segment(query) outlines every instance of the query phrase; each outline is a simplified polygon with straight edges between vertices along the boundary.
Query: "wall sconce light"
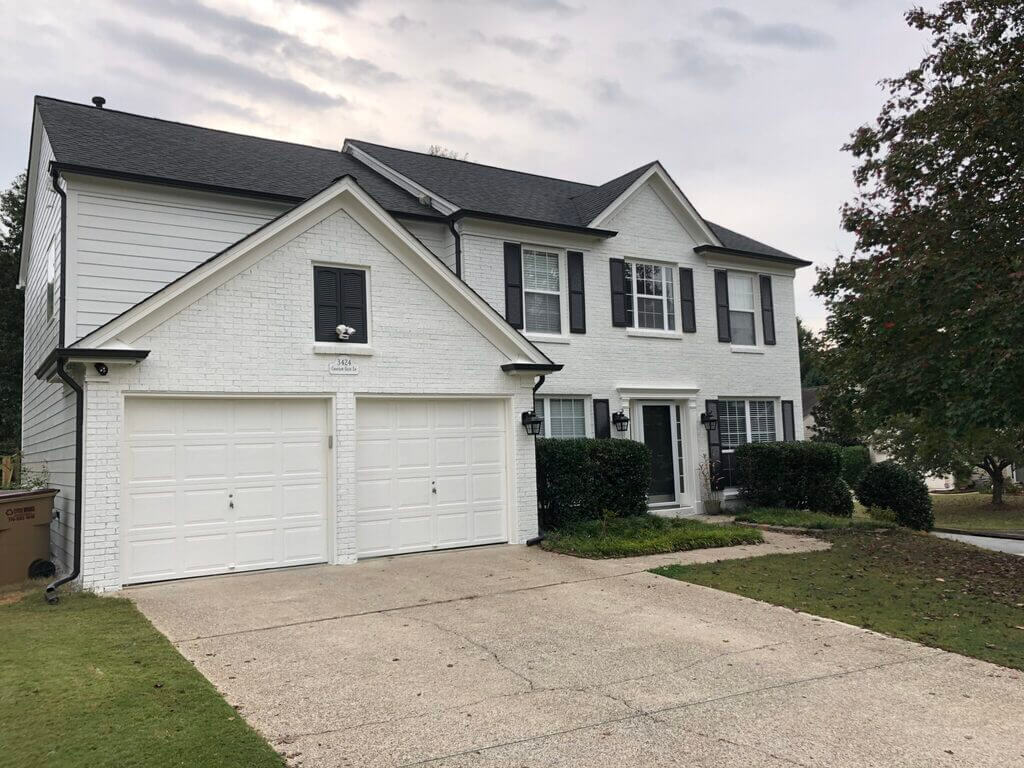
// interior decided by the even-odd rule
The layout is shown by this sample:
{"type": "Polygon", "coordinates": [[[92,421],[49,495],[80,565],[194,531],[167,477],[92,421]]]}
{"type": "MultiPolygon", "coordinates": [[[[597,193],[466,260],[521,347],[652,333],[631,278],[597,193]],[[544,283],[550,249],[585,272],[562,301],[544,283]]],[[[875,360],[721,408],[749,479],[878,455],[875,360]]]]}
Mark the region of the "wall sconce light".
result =
{"type": "Polygon", "coordinates": [[[104,363],[100,362],[95,364],[95,369],[100,376],[106,376],[108,372],[108,366],[104,363]]]}
{"type": "Polygon", "coordinates": [[[540,435],[543,424],[543,418],[537,415],[536,412],[532,411],[524,411],[521,416],[522,423],[527,433],[532,436],[540,435]]]}
{"type": "Polygon", "coordinates": [[[718,420],[717,416],[705,412],[701,414],[700,419],[701,423],[708,432],[712,432],[716,430],[718,426],[718,420]]]}
{"type": "Polygon", "coordinates": [[[621,432],[625,432],[628,428],[631,419],[621,410],[612,414],[612,422],[615,426],[617,431],[621,432]]]}

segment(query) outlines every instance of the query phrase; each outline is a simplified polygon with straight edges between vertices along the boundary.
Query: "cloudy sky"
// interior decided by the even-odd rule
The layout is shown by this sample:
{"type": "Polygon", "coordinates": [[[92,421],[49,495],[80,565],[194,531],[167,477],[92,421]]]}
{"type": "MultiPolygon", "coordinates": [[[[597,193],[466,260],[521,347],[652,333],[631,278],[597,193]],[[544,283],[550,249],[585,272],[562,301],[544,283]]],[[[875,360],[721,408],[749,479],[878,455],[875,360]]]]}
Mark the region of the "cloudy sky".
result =
{"type": "MultiPolygon", "coordinates": [[[[32,95],[41,94],[84,102],[101,93],[111,108],[338,149],[346,136],[422,150],[435,142],[468,154],[470,160],[598,184],[652,159],[660,159],[704,216],[807,259],[825,264],[852,243],[839,226],[838,208],[851,194],[850,159],[838,149],[855,126],[875,117],[882,100],[877,80],[901,73],[921,59],[927,41],[904,25],[905,0],[444,0],[413,2],[381,0],[65,0],[56,2],[0,1],[6,96],[0,109],[4,140],[0,146],[0,181],[11,179],[26,164],[32,95]]],[[[804,269],[797,280],[798,311],[814,328],[823,325],[823,308],[811,294],[814,270],[804,269]]]]}

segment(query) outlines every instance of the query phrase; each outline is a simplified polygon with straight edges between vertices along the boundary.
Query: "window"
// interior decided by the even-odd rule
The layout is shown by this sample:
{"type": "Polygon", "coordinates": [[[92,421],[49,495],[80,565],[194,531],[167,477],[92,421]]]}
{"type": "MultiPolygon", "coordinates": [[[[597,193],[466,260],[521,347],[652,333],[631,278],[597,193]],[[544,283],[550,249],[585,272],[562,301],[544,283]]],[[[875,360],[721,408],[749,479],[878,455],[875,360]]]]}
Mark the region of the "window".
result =
{"type": "Polygon", "coordinates": [[[752,346],[756,344],[755,331],[754,285],[752,275],[728,272],[729,311],[732,343],[738,345],[748,345],[752,346]]]}
{"type": "Polygon", "coordinates": [[[670,267],[653,264],[627,262],[625,266],[625,288],[627,296],[632,295],[632,327],[643,329],[675,330],[675,319],[673,271],[670,267]]]}
{"type": "Polygon", "coordinates": [[[719,431],[722,453],[722,471],[726,486],[733,487],[737,485],[736,476],[735,448],[749,442],[772,442],[777,440],[775,420],[774,401],[768,400],[719,400],[719,431]]]}
{"type": "Polygon", "coordinates": [[[525,306],[525,328],[526,332],[557,334],[561,334],[561,302],[560,253],[523,247],[522,252],[524,302],[525,306]]]}
{"type": "Polygon", "coordinates": [[[314,309],[315,341],[341,343],[368,343],[367,302],[367,288],[366,271],[359,269],[315,266],[314,271],[314,309]]]}
{"type": "Polygon", "coordinates": [[[541,432],[542,436],[554,438],[586,438],[585,401],[581,398],[537,398],[536,403],[536,412],[544,421],[541,432]]]}

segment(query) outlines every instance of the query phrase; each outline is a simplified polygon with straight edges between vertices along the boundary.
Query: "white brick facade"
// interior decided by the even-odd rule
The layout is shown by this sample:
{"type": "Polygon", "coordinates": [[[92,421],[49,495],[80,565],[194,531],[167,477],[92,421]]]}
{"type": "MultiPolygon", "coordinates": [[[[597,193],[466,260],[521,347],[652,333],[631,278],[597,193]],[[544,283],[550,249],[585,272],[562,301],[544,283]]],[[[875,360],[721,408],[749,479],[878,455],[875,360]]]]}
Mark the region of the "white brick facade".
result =
{"type": "Polygon", "coordinates": [[[533,440],[517,425],[519,412],[530,409],[532,378],[506,375],[499,367],[509,359],[345,212],[335,213],[136,340],[134,346],[151,350],[150,357],[136,367],[113,366],[103,378],[90,369],[86,381],[85,511],[83,583],[89,589],[106,590],[120,587],[122,429],[125,397],[133,393],[310,394],[333,399],[336,430],[334,457],[335,495],[334,562],[346,564],[355,560],[353,436],[358,396],[364,394],[493,396],[508,402],[509,432],[514,443],[510,541],[523,542],[537,533],[533,440]],[[372,355],[356,357],[358,376],[336,376],[327,372],[334,355],[313,354],[312,264],[355,265],[369,270],[372,355]]]}

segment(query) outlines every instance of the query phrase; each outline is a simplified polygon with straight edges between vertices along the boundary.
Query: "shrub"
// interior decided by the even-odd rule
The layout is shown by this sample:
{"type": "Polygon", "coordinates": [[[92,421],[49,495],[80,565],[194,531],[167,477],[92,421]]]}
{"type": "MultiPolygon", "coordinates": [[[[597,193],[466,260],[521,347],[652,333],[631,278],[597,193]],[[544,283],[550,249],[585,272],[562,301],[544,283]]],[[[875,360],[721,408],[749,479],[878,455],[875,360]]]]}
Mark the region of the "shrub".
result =
{"type": "Polygon", "coordinates": [[[890,508],[873,506],[867,508],[866,511],[867,515],[873,520],[883,522],[896,523],[896,513],[890,508]]]}
{"type": "Polygon", "coordinates": [[[646,513],[647,493],[650,480],[650,451],[643,443],[622,439],[536,439],[537,487],[541,526],[546,530],[561,528],[585,520],[599,519],[606,515],[619,517],[646,513]]]}
{"type": "Polygon", "coordinates": [[[867,446],[849,446],[841,448],[842,476],[850,488],[855,488],[862,474],[871,464],[869,452],[867,446]]]}
{"type": "Polygon", "coordinates": [[[897,522],[902,526],[920,530],[930,530],[934,524],[934,519],[931,499],[923,479],[918,475],[890,460],[871,466],[864,472],[856,489],[857,496],[861,503],[867,507],[883,507],[893,510],[897,522]]]}
{"type": "Polygon", "coordinates": [[[852,516],[852,502],[849,498],[849,489],[841,479],[842,457],[839,447],[830,444],[810,442],[747,443],[736,450],[738,481],[742,497],[754,506],[812,510],[840,516],[852,516]],[[845,490],[847,500],[841,497],[845,490]]]}

